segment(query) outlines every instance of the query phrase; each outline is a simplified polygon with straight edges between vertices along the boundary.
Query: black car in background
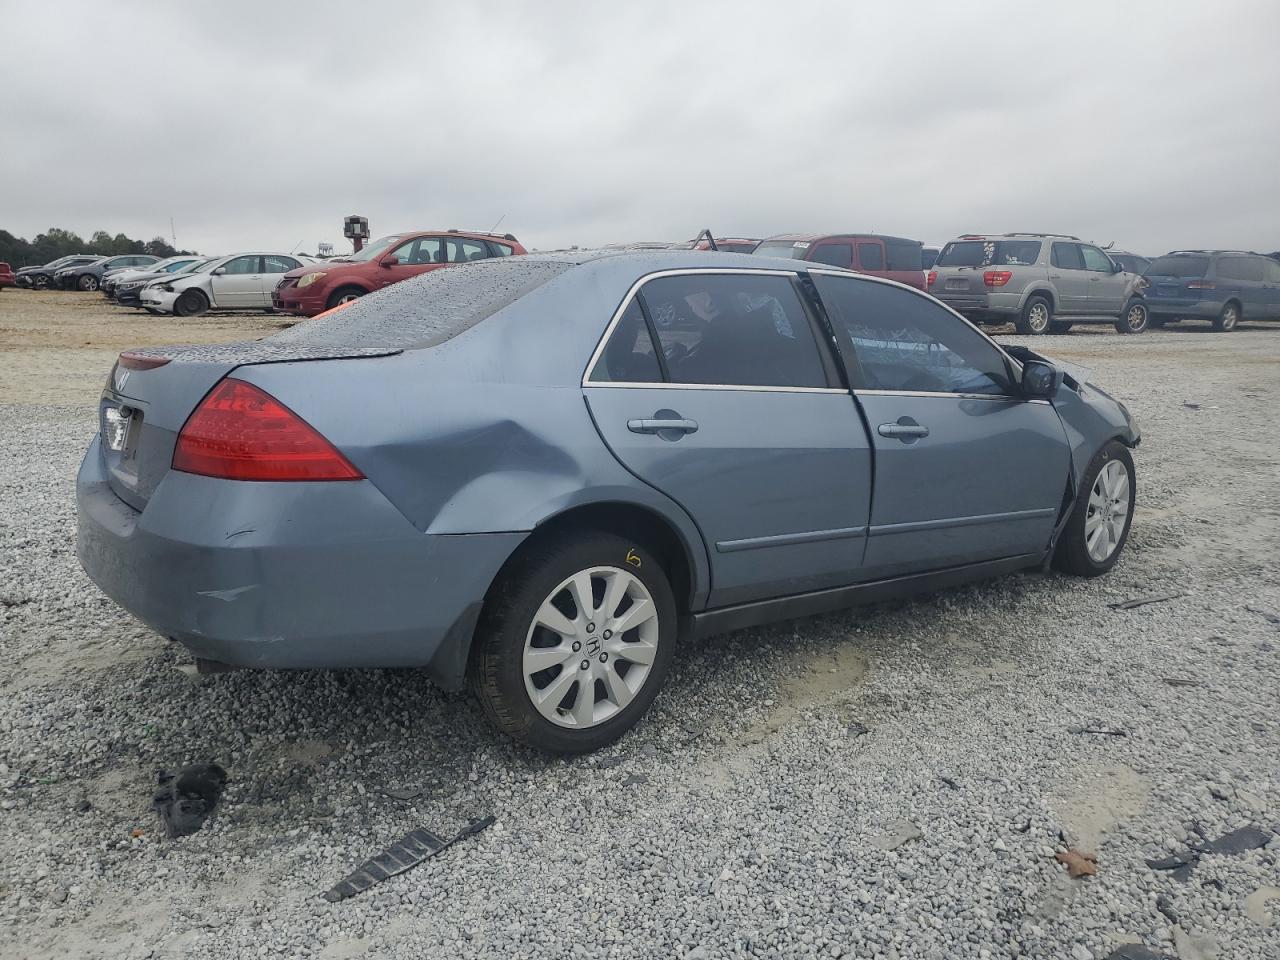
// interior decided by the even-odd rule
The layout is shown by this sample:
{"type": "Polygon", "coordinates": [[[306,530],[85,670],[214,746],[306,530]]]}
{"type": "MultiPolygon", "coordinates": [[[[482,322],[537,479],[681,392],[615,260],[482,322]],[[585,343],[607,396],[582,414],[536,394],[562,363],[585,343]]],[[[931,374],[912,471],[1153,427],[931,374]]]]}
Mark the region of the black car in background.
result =
{"type": "Polygon", "coordinates": [[[84,291],[93,291],[98,289],[104,275],[117,270],[143,268],[157,263],[160,258],[144,254],[126,254],[114,256],[98,258],[93,263],[65,266],[54,273],[54,285],[64,289],[78,289],[84,291]]]}
{"type": "Polygon", "coordinates": [[[1243,320],[1280,320],[1280,263],[1270,257],[1247,251],[1227,250],[1185,250],[1170,253],[1153,261],[1144,273],[1146,283],[1145,298],[1153,327],[1183,319],[1199,319],[1211,321],[1214,329],[1221,332],[1231,331],[1243,320]]]}
{"type": "Polygon", "coordinates": [[[159,269],[153,270],[130,270],[117,275],[118,280],[114,278],[103,285],[103,293],[116,303],[123,306],[141,307],[140,294],[143,287],[154,280],[190,273],[217,258],[201,257],[176,257],[159,269]]]}
{"type": "Polygon", "coordinates": [[[35,289],[45,289],[52,285],[54,272],[69,267],[90,264],[101,258],[94,255],[67,255],[45,264],[23,267],[16,272],[15,278],[16,286],[35,289]]]}
{"type": "Polygon", "coordinates": [[[1105,251],[1111,259],[1120,265],[1124,272],[1140,275],[1144,274],[1151,260],[1142,256],[1125,251],[1107,249],[1105,251]]]}

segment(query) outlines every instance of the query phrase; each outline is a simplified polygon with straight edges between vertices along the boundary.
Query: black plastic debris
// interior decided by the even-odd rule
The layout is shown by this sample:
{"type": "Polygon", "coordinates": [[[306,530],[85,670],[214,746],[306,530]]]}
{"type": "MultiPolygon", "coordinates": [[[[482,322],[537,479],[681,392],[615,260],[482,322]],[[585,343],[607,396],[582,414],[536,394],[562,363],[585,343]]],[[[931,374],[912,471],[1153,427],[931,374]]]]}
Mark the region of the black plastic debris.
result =
{"type": "Polygon", "coordinates": [[[1272,837],[1270,831],[1250,826],[1231,831],[1211,842],[1207,846],[1205,852],[1223,855],[1236,855],[1266,846],[1272,837]]]}
{"type": "Polygon", "coordinates": [[[867,735],[870,731],[865,725],[858,721],[852,721],[847,728],[847,732],[850,737],[855,738],[867,735]]]}
{"type": "Polygon", "coordinates": [[[471,823],[451,839],[445,840],[425,829],[414,830],[373,858],[366,862],[322,895],[328,902],[337,902],[354,896],[385,880],[410,870],[458,842],[481,832],[496,822],[494,817],[487,816],[471,823]]]}
{"type": "Polygon", "coordinates": [[[1124,944],[1106,956],[1103,960],[1166,960],[1166,955],[1141,944],[1124,944]]]}
{"type": "Polygon", "coordinates": [[[158,772],[158,788],[153,797],[152,806],[160,816],[168,837],[174,838],[191,834],[200,830],[206,818],[217,804],[227,780],[227,772],[214,762],[187,765],[175,774],[162,770],[158,772]]]}
{"type": "Polygon", "coordinates": [[[1171,594],[1132,599],[1126,601],[1108,604],[1109,607],[1116,610],[1128,610],[1150,604],[1164,602],[1179,598],[1187,595],[1184,591],[1171,594]]]}
{"type": "Polygon", "coordinates": [[[939,779],[944,784],[951,790],[956,791],[960,789],[959,784],[953,778],[946,776],[940,776],[939,779]]]}
{"type": "Polygon", "coordinates": [[[403,786],[380,787],[379,792],[386,797],[400,801],[410,801],[422,795],[423,789],[419,787],[403,786]]]}
{"type": "Polygon", "coordinates": [[[1171,901],[1166,897],[1161,895],[1156,898],[1156,909],[1173,924],[1177,925],[1181,922],[1178,914],[1174,908],[1171,901]]]}

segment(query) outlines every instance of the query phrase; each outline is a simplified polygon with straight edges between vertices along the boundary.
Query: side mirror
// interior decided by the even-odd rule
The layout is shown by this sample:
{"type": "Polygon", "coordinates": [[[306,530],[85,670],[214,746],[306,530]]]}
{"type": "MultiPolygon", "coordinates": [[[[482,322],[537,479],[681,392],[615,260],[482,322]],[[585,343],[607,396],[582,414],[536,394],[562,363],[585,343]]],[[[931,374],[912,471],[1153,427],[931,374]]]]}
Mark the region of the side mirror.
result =
{"type": "Polygon", "coordinates": [[[1112,273],[1119,273],[1124,272],[1125,269],[1123,265],[1117,261],[1112,260],[1112,273]]]}
{"type": "Polygon", "coordinates": [[[390,268],[399,264],[400,262],[399,258],[393,255],[387,257],[381,261],[381,265],[385,268],[390,268]]]}
{"type": "Polygon", "coordinates": [[[212,271],[212,275],[216,276],[220,276],[226,274],[226,270],[225,266],[221,266],[216,268],[212,271]]]}
{"type": "Polygon", "coordinates": [[[1064,373],[1049,362],[1033,360],[1023,363],[1021,384],[1023,396],[1028,399],[1051,399],[1056,393],[1063,380],[1064,373]]]}

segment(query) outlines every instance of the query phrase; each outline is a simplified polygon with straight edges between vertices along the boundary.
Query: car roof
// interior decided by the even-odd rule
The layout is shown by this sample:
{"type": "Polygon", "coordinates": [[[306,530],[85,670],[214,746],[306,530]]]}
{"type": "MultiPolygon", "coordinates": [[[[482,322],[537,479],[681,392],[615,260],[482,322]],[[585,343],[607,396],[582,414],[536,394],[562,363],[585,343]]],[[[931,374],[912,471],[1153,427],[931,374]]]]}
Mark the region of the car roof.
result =
{"type": "Polygon", "coordinates": [[[803,234],[799,233],[781,234],[768,237],[760,241],[762,243],[774,241],[813,242],[824,239],[869,238],[884,240],[898,240],[908,242],[920,242],[910,238],[867,232],[838,232],[836,233],[825,233],[803,234]]]}
{"type": "Polygon", "coordinates": [[[1253,251],[1249,251],[1233,249],[1190,249],[1186,250],[1181,250],[1171,251],[1162,256],[1195,256],[1229,254],[1235,255],[1258,256],[1264,256],[1253,251]]]}
{"type": "Polygon", "coordinates": [[[454,228],[446,229],[437,229],[421,229],[398,231],[394,231],[383,236],[411,237],[436,235],[447,236],[456,236],[464,238],[496,240],[511,242],[519,242],[516,237],[508,233],[500,234],[491,232],[462,230],[454,228]]]}

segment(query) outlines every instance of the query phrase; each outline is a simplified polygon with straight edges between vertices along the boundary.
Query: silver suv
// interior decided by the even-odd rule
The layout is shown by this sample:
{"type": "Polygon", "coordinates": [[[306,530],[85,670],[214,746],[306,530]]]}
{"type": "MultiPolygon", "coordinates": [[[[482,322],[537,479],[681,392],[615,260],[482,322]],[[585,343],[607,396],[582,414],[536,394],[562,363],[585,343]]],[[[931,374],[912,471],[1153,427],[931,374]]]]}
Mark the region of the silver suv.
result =
{"type": "Polygon", "coordinates": [[[927,279],[927,290],[940,300],[974,322],[1002,324],[1012,322],[1022,334],[1064,333],[1076,322],[1111,322],[1121,333],[1141,333],[1148,327],[1149,317],[1143,294],[1145,283],[1139,275],[1127,272],[1100,248],[1068,235],[1010,233],[996,236],[966,235],[945,245],[927,279]]]}

